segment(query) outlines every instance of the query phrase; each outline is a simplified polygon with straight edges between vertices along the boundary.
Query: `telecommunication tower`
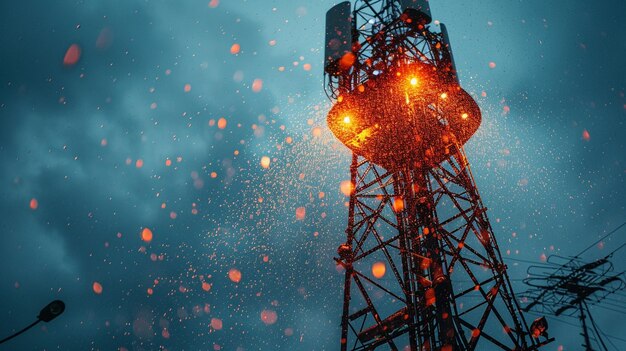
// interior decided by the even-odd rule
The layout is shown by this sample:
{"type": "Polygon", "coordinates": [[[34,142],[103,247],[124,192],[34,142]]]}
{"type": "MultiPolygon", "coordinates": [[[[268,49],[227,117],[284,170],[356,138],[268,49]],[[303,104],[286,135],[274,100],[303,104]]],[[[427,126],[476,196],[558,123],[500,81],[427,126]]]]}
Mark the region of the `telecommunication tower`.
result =
{"type": "MultiPolygon", "coordinates": [[[[609,256],[587,263],[577,257],[569,258],[558,256],[549,256],[545,264],[530,266],[527,271],[528,277],[523,281],[532,288],[519,295],[530,303],[523,310],[528,311],[533,310],[558,317],[562,316],[577,317],[581,324],[584,351],[602,350],[608,351],[602,333],[592,316],[589,306],[605,303],[608,296],[626,288],[626,284],[622,278],[623,272],[614,273],[614,268],[609,256]]],[[[619,312],[624,310],[624,306],[610,304],[612,309],[619,312]]]]}
{"type": "Polygon", "coordinates": [[[352,151],[350,200],[346,242],[338,248],[337,263],[345,269],[344,303],[341,324],[341,350],[371,350],[379,348],[417,351],[498,350],[535,350],[552,339],[530,332],[539,326],[528,327],[512,290],[505,266],[463,150],[463,145],[479,127],[482,113],[473,98],[460,87],[446,26],[432,23],[428,0],[357,0],[354,7],[348,0],[329,9],[326,19],[325,90],[334,103],[327,117],[328,126],[335,136],[352,151]]]}

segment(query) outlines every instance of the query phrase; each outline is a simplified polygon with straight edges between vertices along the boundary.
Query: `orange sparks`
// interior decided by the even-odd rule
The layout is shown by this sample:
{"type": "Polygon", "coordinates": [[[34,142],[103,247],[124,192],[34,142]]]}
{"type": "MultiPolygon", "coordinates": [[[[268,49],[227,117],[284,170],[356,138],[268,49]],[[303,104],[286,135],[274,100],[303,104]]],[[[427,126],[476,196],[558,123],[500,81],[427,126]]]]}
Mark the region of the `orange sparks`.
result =
{"type": "Polygon", "coordinates": [[[262,90],[263,86],[263,81],[260,79],[255,79],[252,84],[252,91],[256,93],[260,92],[262,90]]]}
{"type": "Polygon", "coordinates": [[[425,295],[426,301],[426,305],[429,306],[433,305],[436,301],[435,289],[434,288],[430,288],[426,290],[425,295]]]}
{"type": "Polygon", "coordinates": [[[202,289],[207,292],[210,291],[211,288],[211,284],[210,284],[206,282],[202,282],[202,289]]]}
{"type": "Polygon", "coordinates": [[[231,268],[228,273],[228,276],[231,281],[235,283],[239,283],[240,282],[242,277],[242,273],[237,269],[235,268],[231,268]]]}
{"type": "Polygon", "coordinates": [[[102,285],[98,282],[93,282],[92,288],[95,294],[101,295],[100,294],[102,293],[103,289],[102,285]]]}
{"type": "Polygon", "coordinates": [[[480,334],[481,333],[480,329],[476,328],[477,329],[473,329],[472,333],[472,337],[475,338],[477,338],[480,334]]]}
{"type": "Polygon", "coordinates": [[[148,243],[152,241],[153,237],[153,232],[148,228],[144,228],[141,233],[141,238],[144,242],[148,243]]]}
{"type": "Polygon", "coordinates": [[[166,159],[165,164],[167,167],[171,166],[172,162],[170,159],[166,159]]]}
{"type": "Polygon", "coordinates": [[[79,46],[76,44],[72,44],[67,50],[63,60],[63,64],[67,66],[71,66],[77,63],[80,58],[81,54],[81,50],[79,46]]]}
{"type": "Polygon", "coordinates": [[[38,207],[38,200],[34,198],[33,197],[30,201],[29,206],[32,210],[36,210],[38,207]]]}
{"type": "Polygon", "coordinates": [[[138,159],[135,164],[136,168],[142,168],[144,163],[142,159],[138,159]]]}
{"type": "Polygon", "coordinates": [[[496,63],[492,61],[493,62],[489,62],[489,68],[494,69],[496,67],[496,63]]]}
{"type": "Polygon", "coordinates": [[[221,319],[217,318],[212,318],[211,321],[210,325],[213,329],[217,330],[221,330],[223,326],[223,323],[221,319]]]}
{"type": "Polygon", "coordinates": [[[306,214],[306,208],[304,207],[298,207],[296,210],[295,215],[296,213],[296,219],[298,220],[302,220],[305,218],[306,214]]]}
{"type": "Polygon", "coordinates": [[[402,198],[400,197],[394,197],[392,207],[393,205],[393,209],[395,212],[399,212],[403,210],[404,208],[404,202],[402,198]]]}
{"type": "Polygon", "coordinates": [[[372,274],[375,278],[380,279],[385,276],[386,270],[386,266],[384,262],[375,262],[372,266],[372,274]]]}
{"type": "Polygon", "coordinates": [[[311,64],[307,63],[303,65],[303,69],[306,71],[310,71],[311,69],[311,64]]]}
{"type": "Polygon", "coordinates": [[[230,49],[230,53],[234,55],[239,53],[241,48],[240,46],[241,45],[236,43],[232,45],[230,49]]]}
{"type": "Polygon", "coordinates": [[[350,68],[354,64],[356,60],[356,56],[352,53],[345,53],[347,54],[343,55],[339,61],[339,65],[341,69],[342,70],[346,70],[350,68]]]}
{"type": "Polygon", "coordinates": [[[312,135],[315,137],[317,137],[321,136],[322,132],[321,128],[319,127],[314,127],[312,131],[312,135]]]}
{"type": "Polygon", "coordinates": [[[184,85],[184,92],[186,92],[186,93],[191,91],[191,85],[188,83],[184,85]]]}
{"type": "Polygon", "coordinates": [[[345,180],[340,183],[340,189],[342,193],[346,196],[350,196],[354,190],[354,184],[349,180],[345,180]]]}
{"type": "Polygon", "coordinates": [[[266,325],[271,325],[277,322],[277,314],[275,311],[271,310],[263,310],[261,313],[261,318],[262,322],[266,325]]]}
{"type": "Polygon", "coordinates": [[[215,172],[211,172],[210,177],[213,178],[217,178],[217,173],[215,172]]]}
{"type": "Polygon", "coordinates": [[[270,167],[270,162],[271,162],[269,157],[267,156],[263,156],[261,159],[260,163],[262,167],[262,168],[267,169],[270,167]]]}
{"type": "Polygon", "coordinates": [[[211,0],[208,5],[211,8],[216,8],[219,4],[219,0],[211,0]]]}
{"type": "Polygon", "coordinates": [[[584,141],[589,141],[590,139],[590,133],[585,129],[584,131],[583,129],[582,137],[584,141]]]}
{"type": "Polygon", "coordinates": [[[223,117],[219,119],[217,125],[219,129],[225,129],[227,125],[227,120],[223,117]]]}

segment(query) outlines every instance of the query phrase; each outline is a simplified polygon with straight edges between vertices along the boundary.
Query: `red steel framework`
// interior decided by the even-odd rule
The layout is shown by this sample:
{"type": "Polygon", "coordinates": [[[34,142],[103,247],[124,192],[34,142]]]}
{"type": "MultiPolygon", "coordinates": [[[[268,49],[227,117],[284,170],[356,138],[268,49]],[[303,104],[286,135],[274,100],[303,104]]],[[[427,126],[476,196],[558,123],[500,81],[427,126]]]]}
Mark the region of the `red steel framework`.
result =
{"type": "MultiPolygon", "coordinates": [[[[388,151],[406,153],[408,148],[415,148],[416,157],[400,164],[363,157],[363,153],[353,152],[350,170],[352,186],[350,197],[346,242],[339,247],[336,262],[345,269],[343,313],[341,323],[341,350],[371,350],[379,348],[395,350],[535,350],[552,339],[532,337],[513,292],[500,252],[461,143],[454,135],[456,131],[448,109],[441,103],[414,104],[406,92],[406,103],[439,121],[438,126],[450,136],[440,147],[444,156],[428,158],[428,146],[388,144],[388,151]]],[[[364,90],[366,104],[377,97],[367,97],[367,90],[389,71],[413,63],[442,72],[440,84],[460,90],[447,34],[442,24],[440,33],[431,31],[428,1],[360,0],[353,10],[349,1],[332,8],[327,15],[326,90],[330,98],[342,102],[342,96],[364,90]]],[[[354,151],[357,147],[354,140],[345,142],[330,113],[329,125],[338,138],[354,151]]],[[[351,123],[347,115],[344,122],[351,123]]]]}

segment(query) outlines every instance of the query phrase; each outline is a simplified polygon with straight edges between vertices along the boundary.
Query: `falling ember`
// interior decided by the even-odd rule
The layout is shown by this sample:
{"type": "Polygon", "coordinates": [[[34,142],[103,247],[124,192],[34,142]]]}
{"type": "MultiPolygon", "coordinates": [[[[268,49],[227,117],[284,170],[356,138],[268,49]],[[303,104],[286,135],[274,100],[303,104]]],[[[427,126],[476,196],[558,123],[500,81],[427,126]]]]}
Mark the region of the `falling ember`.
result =
{"type": "Polygon", "coordinates": [[[261,165],[264,169],[268,169],[270,166],[270,158],[267,156],[263,156],[261,159],[260,163],[261,165]]]}
{"type": "Polygon", "coordinates": [[[152,241],[153,237],[153,232],[148,228],[144,228],[141,233],[141,236],[142,240],[148,243],[152,241]]]}
{"type": "Polygon", "coordinates": [[[165,165],[168,167],[171,166],[172,162],[170,159],[168,159],[165,161],[165,165]]]}
{"type": "Polygon", "coordinates": [[[232,45],[230,49],[230,53],[234,55],[239,53],[241,48],[239,44],[236,43],[232,45]]]}
{"type": "Polygon", "coordinates": [[[306,64],[303,65],[303,69],[306,71],[310,71],[311,69],[311,64],[306,63],[306,64]]]}
{"type": "Polygon", "coordinates": [[[212,318],[210,324],[211,327],[216,330],[221,330],[223,326],[223,323],[221,319],[217,318],[212,318]]]}
{"type": "Polygon", "coordinates": [[[429,306],[433,305],[436,301],[435,289],[434,288],[430,288],[425,291],[426,305],[429,306]]]}
{"type": "Polygon", "coordinates": [[[384,262],[375,262],[372,266],[372,274],[375,278],[379,279],[381,278],[385,275],[386,271],[386,266],[384,262]]]}
{"type": "Polygon", "coordinates": [[[261,313],[261,319],[264,324],[269,325],[276,323],[277,319],[277,314],[275,311],[271,310],[263,310],[261,313]]]}
{"type": "Polygon", "coordinates": [[[209,292],[211,288],[211,284],[210,284],[206,282],[202,282],[202,288],[203,290],[209,292]]]}
{"type": "Polygon", "coordinates": [[[340,183],[340,189],[342,193],[346,196],[350,196],[354,190],[354,184],[349,180],[345,180],[340,183]]]}
{"type": "Polygon", "coordinates": [[[184,87],[184,92],[190,92],[191,90],[191,85],[189,84],[185,84],[184,87]]]}
{"type": "Polygon", "coordinates": [[[322,131],[320,127],[314,127],[312,131],[312,135],[315,137],[320,137],[322,133],[322,131]]]}
{"type": "Polygon", "coordinates": [[[76,44],[72,44],[67,50],[63,60],[63,64],[67,66],[71,66],[77,63],[80,58],[81,54],[81,50],[79,46],[76,44]]]}
{"type": "Polygon", "coordinates": [[[263,86],[263,81],[260,79],[255,79],[252,84],[252,91],[256,93],[260,92],[262,90],[263,86]]]}
{"type": "Polygon", "coordinates": [[[227,125],[227,120],[223,117],[219,119],[217,125],[219,129],[225,129],[227,125]]]}
{"type": "Polygon", "coordinates": [[[29,206],[32,210],[36,210],[38,207],[38,200],[34,198],[33,197],[30,201],[29,206]]]}
{"type": "Polygon", "coordinates": [[[393,202],[393,210],[396,212],[401,212],[403,209],[404,211],[404,200],[400,197],[394,197],[393,202]]]}
{"type": "Polygon", "coordinates": [[[98,282],[94,282],[92,286],[94,293],[100,295],[102,293],[103,289],[102,285],[98,282]]]}
{"type": "Polygon", "coordinates": [[[235,268],[231,268],[228,273],[228,276],[231,281],[235,283],[239,283],[240,282],[242,277],[242,273],[237,269],[235,268]]]}
{"type": "Polygon", "coordinates": [[[219,0],[211,0],[208,5],[211,8],[216,8],[219,4],[219,0]]]}
{"type": "Polygon", "coordinates": [[[142,168],[143,166],[143,161],[142,159],[138,159],[137,161],[136,159],[136,165],[135,163],[136,168],[142,168]]]}
{"type": "Polygon", "coordinates": [[[492,61],[493,62],[489,62],[489,68],[494,69],[496,67],[496,63],[492,61]]]}
{"type": "Polygon", "coordinates": [[[583,131],[582,136],[583,140],[588,141],[590,140],[590,134],[586,129],[584,130],[583,131]]]}
{"type": "Polygon", "coordinates": [[[298,207],[296,210],[296,219],[298,220],[302,220],[304,219],[306,215],[306,211],[305,207],[298,207]]]}

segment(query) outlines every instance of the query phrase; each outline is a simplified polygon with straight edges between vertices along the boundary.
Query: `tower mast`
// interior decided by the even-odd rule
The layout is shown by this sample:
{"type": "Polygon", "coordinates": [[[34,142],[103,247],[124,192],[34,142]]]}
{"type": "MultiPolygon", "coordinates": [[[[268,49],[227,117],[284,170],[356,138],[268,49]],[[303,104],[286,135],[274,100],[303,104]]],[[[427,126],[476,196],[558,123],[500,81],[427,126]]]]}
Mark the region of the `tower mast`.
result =
{"type": "Polygon", "coordinates": [[[345,269],[343,313],[341,323],[341,350],[372,350],[378,348],[394,350],[535,350],[550,340],[532,337],[513,293],[501,255],[462,146],[480,126],[481,112],[473,98],[460,87],[445,25],[432,25],[429,4],[427,0],[357,0],[354,7],[348,0],[335,6],[327,12],[325,78],[327,95],[336,102],[328,115],[328,127],[353,153],[351,167],[351,190],[345,243],[338,248],[337,264],[345,269]]]}

